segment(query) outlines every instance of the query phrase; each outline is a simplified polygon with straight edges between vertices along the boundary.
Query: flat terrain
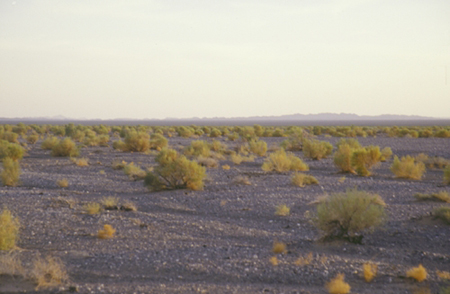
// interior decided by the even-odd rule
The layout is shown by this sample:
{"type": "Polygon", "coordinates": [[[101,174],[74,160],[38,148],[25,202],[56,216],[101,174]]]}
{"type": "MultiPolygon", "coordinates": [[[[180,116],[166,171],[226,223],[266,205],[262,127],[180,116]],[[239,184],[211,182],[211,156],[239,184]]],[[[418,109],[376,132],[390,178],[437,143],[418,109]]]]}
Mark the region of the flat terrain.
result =
{"type": "MultiPolygon", "coordinates": [[[[89,166],[79,167],[67,158],[56,158],[40,148],[41,141],[28,147],[28,154],[21,162],[22,171],[21,184],[16,187],[0,187],[0,206],[6,206],[20,219],[21,227],[17,253],[26,268],[37,254],[59,257],[65,265],[71,280],[65,286],[54,291],[68,291],[70,286],[80,293],[328,293],[323,285],[339,273],[344,273],[353,293],[438,293],[441,288],[450,284],[436,275],[436,270],[450,271],[450,227],[432,218],[431,211],[444,203],[425,201],[419,202],[412,196],[416,193],[430,193],[450,190],[449,186],[442,186],[443,173],[441,169],[429,169],[421,181],[396,179],[389,169],[392,159],[377,166],[370,178],[338,173],[332,158],[315,161],[303,158],[303,152],[294,152],[310,166],[310,173],[321,183],[300,188],[290,184],[291,173],[262,172],[264,157],[237,166],[227,160],[220,161],[220,165],[230,164],[231,169],[207,168],[208,178],[203,191],[175,190],[171,191],[149,192],[142,181],[133,181],[121,170],[113,170],[112,161],[133,162],[144,169],[154,165],[155,154],[129,153],[114,150],[110,147],[90,147],[81,149],[81,156],[89,159],[89,166]],[[354,187],[379,194],[385,200],[388,220],[381,229],[365,236],[361,245],[338,241],[324,243],[320,241],[321,232],[310,222],[316,207],[308,204],[321,195],[344,191],[354,187]],[[95,215],[85,214],[84,205],[91,202],[99,202],[106,196],[118,197],[120,203],[133,202],[138,211],[109,210],[95,215]],[[422,284],[405,277],[406,270],[422,263],[430,274],[422,284]],[[366,283],[362,276],[362,265],[369,261],[378,265],[378,276],[370,283],[366,283]],[[275,266],[270,263],[273,241],[285,242],[288,253],[278,256],[279,265],[275,266]],[[115,238],[105,240],[97,238],[97,231],[108,223],[117,230],[115,238]],[[291,208],[290,216],[275,216],[275,208],[283,203],[291,208]],[[234,179],[239,176],[248,177],[251,185],[237,184],[234,179]],[[60,188],[56,182],[64,178],[69,182],[68,188],[60,188]],[[295,263],[300,258],[309,259],[309,264],[299,265],[295,263]]],[[[394,155],[402,156],[423,153],[450,159],[450,139],[432,138],[379,138],[358,138],[361,144],[392,148],[394,155]]],[[[0,293],[34,293],[34,286],[16,277],[0,276],[0,293]]],[[[170,147],[180,150],[194,139],[169,138],[170,147]]],[[[284,138],[260,138],[272,146],[279,144],[284,138]]],[[[339,138],[317,137],[335,145],[339,138]]],[[[231,148],[237,143],[219,139],[231,148]]]]}

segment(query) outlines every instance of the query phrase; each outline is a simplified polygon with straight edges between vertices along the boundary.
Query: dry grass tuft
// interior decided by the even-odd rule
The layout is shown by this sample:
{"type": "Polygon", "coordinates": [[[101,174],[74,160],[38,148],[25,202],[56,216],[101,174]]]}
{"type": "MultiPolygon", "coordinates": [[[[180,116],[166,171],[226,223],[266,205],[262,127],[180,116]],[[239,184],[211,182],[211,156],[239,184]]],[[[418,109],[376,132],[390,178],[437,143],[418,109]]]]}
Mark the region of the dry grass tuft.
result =
{"type": "Polygon", "coordinates": [[[450,185],[450,165],[448,165],[444,170],[443,177],[443,181],[445,185],[450,185]]]}
{"type": "Polygon", "coordinates": [[[19,257],[15,252],[10,251],[5,254],[0,254],[0,275],[22,275],[22,277],[25,273],[25,270],[22,265],[22,262],[19,257]]]}
{"type": "Polygon", "coordinates": [[[88,159],[83,157],[84,158],[71,158],[71,161],[78,166],[82,167],[85,166],[89,166],[89,164],[88,159]]]}
{"type": "Polygon", "coordinates": [[[126,211],[137,211],[137,208],[135,204],[130,201],[127,201],[121,205],[120,209],[126,211]]]}
{"type": "Polygon", "coordinates": [[[414,279],[419,282],[420,282],[424,281],[427,277],[427,272],[425,268],[420,264],[418,267],[415,267],[408,270],[406,274],[407,277],[410,277],[414,279]]]}
{"type": "Polygon", "coordinates": [[[273,245],[272,252],[276,254],[285,254],[287,252],[286,248],[286,244],[282,242],[276,241],[275,241],[273,245]]]}
{"type": "Polygon", "coordinates": [[[435,209],[433,215],[434,213],[435,218],[440,219],[449,224],[450,224],[450,207],[443,206],[435,209]]]}
{"type": "Polygon", "coordinates": [[[275,215],[280,216],[288,216],[290,213],[290,208],[284,204],[280,204],[282,205],[278,205],[276,209],[275,215]]]}
{"type": "Polygon", "coordinates": [[[224,170],[230,170],[230,166],[228,165],[223,165],[222,168],[224,170]]]}
{"type": "Polygon", "coordinates": [[[395,155],[393,163],[391,167],[391,171],[399,178],[404,178],[409,179],[420,180],[425,172],[426,170],[424,162],[416,162],[414,157],[409,156],[403,157],[400,159],[395,155]]]}
{"type": "Polygon", "coordinates": [[[219,162],[215,159],[210,157],[204,157],[200,155],[197,159],[196,161],[202,166],[204,166],[208,168],[216,168],[219,166],[219,162]]]}
{"type": "Polygon", "coordinates": [[[311,252],[309,252],[308,255],[304,256],[300,256],[294,263],[295,265],[300,266],[305,266],[310,264],[313,260],[313,253],[311,252]]]}
{"type": "Polygon", "coordinates": [[[116,231],[111,225],[105,224],[103,230],[99,230],[98,233],[98,237],[101,239],[109,239],[113,238],[116,231]]]}
{"type": "Polygon", "coordinates": [[[47,288],[52,288],[60,285],[64,283],[68,280],[68,276],[63,263],[59,259],[48,256],[46,259],[39,257],[34,260],[33,264],[33,268],[30,274],[31,278],[37,283],[36,289],[47,288]]]}
{"type": "Polygon", "coordinates": [[[0,215],[0,250],[10,250],[14,248],[17,241],[20,224],[18,219],[12,216],[11,212],[5,207],[0,215]]]}
{"type": "Polygon", "coordinates": [[[56,182],[59,187],[63,188],[67,188],[69,185],[69,183],[67,179],[66,178],[62,178],[64,179],[59,180],[56,182]]]}
{"type": "Polygon", "coordinates": [[[326,288],[330,294],[344,294],[349,293],[351,288],[349,284],[344,281],[344,274],[338,274],[336,277],[326,284],[326,288]]]}
{"type": "Polygon", "coordinates": [[[277,266],[279,263],[279,262],[276,256],[272,256],[269,260],[269,261],[273,266],[277,266]]]}
{"type": "Polygon", "coordinates": [[[303,187],[306,185],[318,184],[320,182],[313,176],[302,173],[295,172],[291,178],[291,183],[299,187],[303,187]]]}
{"type": "Polygon", "coordinates": [[[418,200],[420,201],[433,200],[441,201],[443,202],[450,203],[450,196],[448,192],[444,191],[441,191],[437,193],[427,194],[417,193],[413,196],[418,200]]]}
{"type": "Polygon", "coordinates": [[[146,172],[139,167],[134,165],[134,164],[132,161],[131,163],[124,166],[124,173],[129,176],[130,180],[135,180],[133,181],[144,179],[146,175],[146,172]]]}
{"type": "Polygon", "coordinates": [[[377,265],[375,264],[369,263],[365,263],[363,266],[363,272],[366,282],[371,282],[375,277],[377,273],[377,265]]]}
{"type": "Polygon", "coordinates": [[[247,185],[251,185],[251,183],[248,177],[244,176],[236,176],[238,177],[234,178],[233,183],[238,184],[247,185]]]}
{"type": "Polygon", "coordinates": [[[114,210],[118,209],[119,198],[111,196],[107,196],[109,197],[103,197],[101,201],[101,202],[106,210],[114,210]]]}
{"type": "Polygon", "coordinates": [[[85,212],[91,215],[95,214],[99,214],[101,211],[101,205],[98,203],[89,203],[85,205],[84,205],[83,209],[84,207],[85,212]]]}
{"type": "Polygon", "coordinates": [[[127,164],[128,163],[124,161],[114,160],[111,165],[114,170],[119,170],[124,169],[124,168],[127,164]]]}
{"type": "Polygon", "coordinates": [[[446,271],[441,271],[437,270],[436,273],[439,278],[443,279],[450,280],[450,272],[446,271]]]}

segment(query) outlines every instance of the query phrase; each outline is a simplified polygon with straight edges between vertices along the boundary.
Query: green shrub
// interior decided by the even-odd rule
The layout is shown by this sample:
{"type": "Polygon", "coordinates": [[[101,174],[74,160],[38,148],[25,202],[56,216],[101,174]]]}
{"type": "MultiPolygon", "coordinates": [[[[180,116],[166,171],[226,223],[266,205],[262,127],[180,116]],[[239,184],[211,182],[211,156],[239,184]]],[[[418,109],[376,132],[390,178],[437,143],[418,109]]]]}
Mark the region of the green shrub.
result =
{"type": "Polygon", "coordinates": [[[270,154],[266,159],[261,168],[265,171],[275,171],[279,172],[290,171],[305,171],[309,170],[308,165],[304,163],[301,159],[297,157],[292,153],[288,152],[287,154],[283,148],[277,151],[270,154]]]}
{"type": "Polygon", "coordinates": [[[0,172],[0,177],[4,186],[16,186],[19,181],[19,179],[21,172],[20,166],[18,161],[16,161],[8,157],[4,157],[6,158],[3,158],[3,169],[1,173],[0,172]]]}
{"type": "Polygon", "coordinates": [[[0,159],[8,157],[12,159],[17,161],[22,159],[25,152],[25,149],[21,146],[20,145],[3,140],[0,140],[0,159]]]}
{"type": "Polygon", "coordinates": [[[313,176],[302,173],[298,173],[296,172],[291,178],[291,182],[292,184],[300,187],[304,187],[306,185],[318,184],[320,182],[313,176]]]}
{"type": "Polygon", "coordinates": [[[79,155],[79,150],[76,145],[76,143],[69,138],[65,138],[53,146],[51,153],[52,156],[59,157],[75,157],[79,155]]]}
{"type": "Polygon", "coordinates": [[[49,136],[42,142],[41,147],[44,150],[52,150],[52,149],[55,145],[59,143],[59,140],[55,137],[53,136],[49,136]]]}
{"type": "Polygon", "coordinates": [[[197,162],[188,160],[184,155],[177,154],[176,150],[164,148],[160,152],[155,159],[159,165],[155,168],[153,172],[148,172],[145,178],[144,183],[150,190],[177,189],[187,188],[193,190],[201,190],[204,185],[203,181],[206,175],[206,169],[198,164],[197,162]]]}
{"type": "Polygon", "coordinates": [[[344,193],[339,193],[331,195],[319,203],[317,207],[317,211],[316,226],[323,232],[326,239],[335,238],[343,238],[353,242],[360,243],[362,239],[362,234],[367,231],[371,231],[382,224],[385,218],[384,206],[385,204],[379,195],[353,189],[354,190],[348,190],[344,193]]]}
{"type": "Polygon", "coordinates": [[[379,162],[381,158],[381,154],[380,150],[378,146],[370,146],[358,149],[353,152],[351,162],[354,167],[357,174],[361,176],[367,176],[371,175],[370,170],[373,166],[379,162]]]}
{"type": "Polygon", "coordinates": [[[250,151],[255,154],[259,156],[263,156],[266,154],[267,150],[267,143],[264,141],[259,140],[257,141],[250,141],[249,144],[250,151]]]}
{"type": "Polygon", "coordinates": [[[423,162],[415,162],[415,158],[409,156],[403,157],[400,159],[395,155],[393,163],[391,167],[391,171],[399,178],[404,178],[409,179],[420,180],[425,172],[426,170],[425,166],[423,162]]]}
{"type": "Polygon", "coordinates": [[[11,212],[5,207],[0,215],[0,250],[10,250],[14,248],[18,237],[18,233],[20,225],[18,219],[12,216],[11,212]]]}
{"type": "Polygon", "coordinates": [[[303,143],[303,152],[305,157],[310,158],[316,160],[321,160],[319,159],[325,158],[332,153],[333,146],[329,143],[324,141],[312,140],[304,140],[303,143]]]}
{"type": "Polygon", "coordinates": [[[449,165],[444,169],[443,174],[443,180],[444,184],[449,185],[450,185],[450,165],[449,165]]]}
{"type": "Polygon", "coordinates": [[[191,142],[190,146],[187,146],[184,150],[183,154],[187,156],[198,157],[198,156],[209,157],[210,155],[210,149],[209,144],[205,141],[201,140],[197,140],[191,142]]]}
{"type": "Polygon", "coordinates": [[[160,150],[168,146],[168,141],[163,135],[159,134],[152,134],[150,137],[150,148],[153,149],[160,150]]]}

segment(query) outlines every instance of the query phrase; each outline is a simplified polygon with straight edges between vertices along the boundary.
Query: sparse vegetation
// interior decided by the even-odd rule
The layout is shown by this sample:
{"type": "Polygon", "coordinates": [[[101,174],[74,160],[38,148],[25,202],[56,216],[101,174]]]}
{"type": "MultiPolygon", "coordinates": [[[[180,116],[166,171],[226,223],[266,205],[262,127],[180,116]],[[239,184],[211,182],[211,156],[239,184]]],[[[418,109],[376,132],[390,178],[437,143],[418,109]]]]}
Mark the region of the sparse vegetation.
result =
{"type": "Polygon", "coordinates": [[[366,281],[367,282],[371,282],[375,277],[377,273],[377,269],[378,269],[377,265],[372,263],[366,263],[364,264],[363,265],[363,272],[364,278],[366,281]]]}
{"type": "Polygon", "coordinates": [[[433,213],[435,218],[440,219],[445,222],[445,223],[450,224],[450,207],[445,206],[441,206],[443,207],[436,208],[433,213]]]}
{"type": "Polygon", "coordinates": [[[251,183],[248,177],[244,176],[238,176],[234,178],[233,181],[235,184],[250,185],[251,185],[251,183]]]}
{"type": "Polygon", "coordinates": [[[428,194],[416,193],[414,196],[417,200],[422,201],[431,200],[435,200],[450,203],[450,196],[448,192],[446,191],[439,191],[441,192],[428,194]]]}
{"type": "Polygon", "coordinates": [[[78,166],[82,167],[85,166],[89,166],[89,162],[88,159],[83,157],[84,158],[71,158],[71,161],[78,166]]]}
{"type": "Polygon", "coordinates": [[[85,212],[91,215],[96,214],[102,213],[101,212],[102,208],[100,204],[98,203],[92,202],[94,203],[87,203],[84,207],[85,212]]]}
{"type": "Polygon", "coordinates": [[[25,153],[25,149],[21,146],[15,143],[11,143],[7,141],[3,140],[0,140],[0,160],[4,158],[8,157],[16,161],[21,160],[23,157],[25,153]]]}
{"type": "Polygon", "coordinates": [[[275,171],[279,172],[292,171],[305,171],[309,170],[308,165],[303,162],[300,158],[296,157],[293,153],[287,152],[283,149],[279,149],[281,150],[271,153],[266,159],[261,168],[265,171],[275,171]]]}
{"type": "Polygon", "coordinates": [[[52,150],[53,147],[59,142],[58,138],[57,138],[53,136],[49,136],[42,142],[41,147],[44,150],[52,150]]]}
{"type": "Polygon", "coordinates": [[[333,194],[319,202],[317,209],[317,215],[316,224],[319,229],[323,231],[326,239],[335,238],[343,238],[356,243],[361,242],[363,232],[371,231],[382,224],[385,218],[384,207],[384,202],[379,195],[353,189],[343,193],[333,194]]]}
{"type": "Polygon", "coordinates": [[[267,143],[264,141],[259,140],[255,141],[250,141],[249,144],[250,151],[258,156],[263,156],[266,154],[267,150],[267,143]]]}
{"type": "Polygon", "coordinates": [[[4,207],[0,216],[0,250],[10,250],[14,248],[18,238],[18,234],[20,225],[18,218],[12,216],[11,211],[4,207]]]}
{"type": "Polygon", "coordinates": [[[68,187],[69,183],[67,179],[65,178],[62,179],[57,181],[57,185],[62,188],[64,188],[68,187]]]}
{"type": "Polygon", "coordinates": [[[354,151],[352,155],[351,162],[352,166],[354,167],[357,174],[361,176],[367,176],[372,175],[370,171],[374,165],[381,161],[381,154],[380,150],[378,146],[369,146],[367,147],[361,148],[354,151]]]}
{"type": "Polygon", "coordinates": [[[295,172],[291,178],[291,182],[292,184],[300,187],[304,187],[306,185],[318,184],[320,182],[313,176],[302,173],[295,172]]]}
{"type": "Polygon", "coordinates": [[[130,179],[135,181],[138,180],[144,179],[146,175],[146,172],[139,167],[137,166],[132,162],[133,163],[128,164],[124,166],[124,173],[129,176],[130,179]]]}
{"type": "Polygon", "coordinates": [[[286,248],[286,244],[282,242],[276,241],[273,243],[272,252],[275,254],[285,254],[287,252],[286,248]]]}
{"type": "Polygon", "coordinates": [[[103,197],[101,201],[101,202],[106,210],[114,210],[118,209],[119,200],[117,197],[109,196],[107,197],[103,197]]]}
{"type": "Polygon", "coordinates": [[[283,204],[276,206],[276,210],[275,215],[280,216],[288,216],[290,213],[290,208],[284,204],[283,204]]]}
{"type": "Polygon", "coordinates": [[[393,163],[391,167],[391,171],[399,178],[403,178],[417,180],[421,179],[426,170],[424,163],[420,162],[415,162],[415,158],[409,156],[403,157],[399,160],[400,159],[395,155],[393,163]]]}
{"type": "Polygon", "coordinates": [[[443,181],[445,185],[450,185],[450,165],[446,167],[443,172],[443,181]]]}

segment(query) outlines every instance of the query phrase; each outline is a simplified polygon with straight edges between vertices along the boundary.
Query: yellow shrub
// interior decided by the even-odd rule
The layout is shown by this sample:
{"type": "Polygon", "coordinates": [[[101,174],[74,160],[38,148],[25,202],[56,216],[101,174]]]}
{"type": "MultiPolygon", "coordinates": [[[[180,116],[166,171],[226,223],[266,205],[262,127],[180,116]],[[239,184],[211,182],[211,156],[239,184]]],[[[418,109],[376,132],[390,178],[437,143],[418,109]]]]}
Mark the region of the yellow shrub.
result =
{"type": "Polygon", "coordinates": [[[280,263],[279,262],[276,256],[274,256],[269,259],[270,263],[274,266],[276,266],[280,263]]]}
{"type": "Polygon", "coordinates": [[[97,214],[101,212],[101,205],[98,203],[89,203],[84,206],[84,210],[89,214],[97,214]]]}
{"type": "Polygon", "coordinates": [[[3,169],[0,174],[1,181],[3,185],[8,186],[15,186],[18,184],[21,171],[19,163],[8,157],[4,157],[6,158],[3,158],[3,169]]]}
{"type": "Polygon", "coordinates": [[[443,180],[444,184],[449,185],[450,185],[450,165],[449,165],[444,169],[443,180]]]}
{"type": "Polygon", "coordinates": [[[63,178],[65,179],[62,179],[57,181],[57,185],[62,188],[64,188],[68,187],[69,184],[67,179],[63,178]]]}
{"type": "Polygon", "coordinates": [[[377,273],[377,265],[370,263],[365,263],[363,266],[363,271],[366,282],[371,282],[375,277],[377,273]]]}
{"type": "Polygon", "coordinates": [[[282,242],[275,241],[273,245],[272,252],[276,254],[283,254],[287,252],[286,248],[286,244],[285,244],[282,242]]]}
{"type": "Polygon", "coordinates": [[[304,187],[306,185],[318,184],[319,183],[317,179],[314,177],[313,176],[302,173],[295,173],[291,178],[291,183],[295,185],[300,187],[304,187]]]}
{"type": "Polygon", "coordinates": [[[113,238],[116,231],[111,225],[105,224],[103,230],[99,230],[98,233],[98,237],[101,239],[108,239],[113,238]]]}
{"type": "Polygon", "coordinates": [[[338,274],[336,277],[326,284],[326,288],[330,294],[344,294],[349,293],[351,288],[349,284],[344,281],[344,274],[338,274]]]}
{"type": "Polygon", "coordinates": [[[305,171],[309,170],[308,165],[303,162],[300,158],[296,157],[293,153],[289,152],[287,153],[283,148],[277,151],[270,154],[268,158],[267,157],[264,163],[263,162],[262,169],[265,171],[275,171],[279,172],[290,171],[305,171]]]}
{"type": "Polygon", "coordinates": [[[16,242],[20,224],[19,223],[18,219],[12,216],[10,211],[5,207],[0,215],[0,250],[9,250],[14,248],[16,242]]]}
{"type": "Polygon", "coordinates": [[[306,157],[316,160],[320,160],[323,158],[325,158],[332,153],[333,146],[329,143],[324,141],[312,140],[304,140],[303,143],[303,152],[306,157]]]}
{"type": "Polygon", "coordinates": [[[290,213],[290,208],[284,204],[277,206],[276,210],[275,215],[280,216],[288,216],[290,213]]]}
{"type": "Polygon", "coordinates": [[[420,162],[416,163],[414,158],[410,156],[402,157],[401,160],[395,155],[393,163],[391,167],[391,171],[399,178],[405,178],[409,179],[420,180],[426,170],[424,163],[420,162]]]}
{"type": "Polygon", "coordinates": [[[427,272],[425,268],[420,264],[418,267],[415,267],[408,270],[406,274],[407,276],[413,278],[419,282],[420,282],[424,281],[427,277],[427,272]]]}

